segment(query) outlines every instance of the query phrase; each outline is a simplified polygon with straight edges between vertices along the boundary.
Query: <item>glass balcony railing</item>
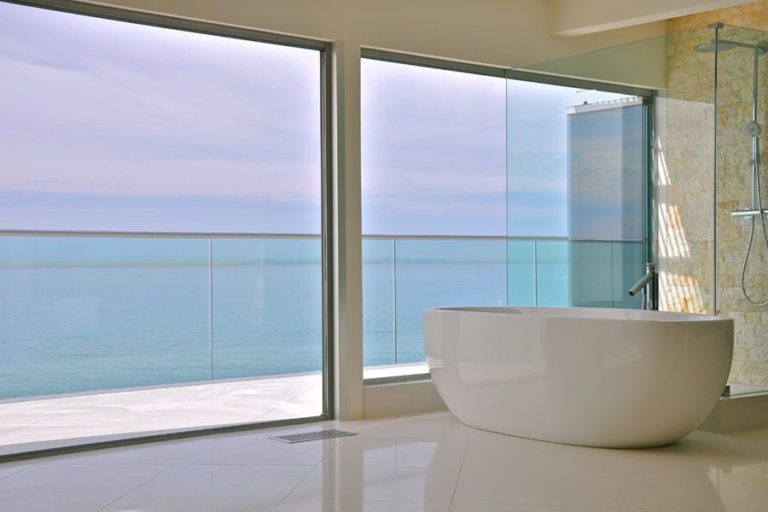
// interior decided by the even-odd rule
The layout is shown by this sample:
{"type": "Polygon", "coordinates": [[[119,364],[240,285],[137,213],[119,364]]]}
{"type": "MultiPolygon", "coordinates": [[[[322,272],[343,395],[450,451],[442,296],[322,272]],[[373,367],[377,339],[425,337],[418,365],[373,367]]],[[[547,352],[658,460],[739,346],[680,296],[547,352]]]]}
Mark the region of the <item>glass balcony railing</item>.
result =
{"type": "MultiPolygon", "coordinates": [[[[214,236],[204,235],[61,235],[49,234],[0,236],[0,400],[49,395],[217,381],[320,371],[322,367],[322,281],[320,236],[313,235],[214,236]]],[[[642,242],[574,242],[554,238],[366,236],[363,241],[364,361],[366,368],[424,362],[420,316],[425,308],[454,305],[537,305],[543,306],[590,305],[636,307],[625,291],[642,271],[642,242]]]]}
{"type": "Polygon", "coordinates": [[[61,236],[0,236],[0,399],[260,377],[270,375],[320,371],[322,364],[322,283],[320,238],[315,236],[255,237],[177,237],[61,236]]]}
{"type": "MultiPolygon", "coordinates": [[[[372,369],[385,365],[407,365],[424,361],[421,321],[422,310],[435,307],[481,305],[622,307],[640,308],[640,298],[627,296],[627,290],[644,272],[645,244],[641,241],[577,241],[561,238],[466,236],[364,236],[363,250],[364,362],[368,379],[390,375],[372,369]]],[[[398,369],[392,368],[391,377],[403,374],[398,369]]],[[[424,371],[424,367],[414,366],[415,370],[424,371]]]]}

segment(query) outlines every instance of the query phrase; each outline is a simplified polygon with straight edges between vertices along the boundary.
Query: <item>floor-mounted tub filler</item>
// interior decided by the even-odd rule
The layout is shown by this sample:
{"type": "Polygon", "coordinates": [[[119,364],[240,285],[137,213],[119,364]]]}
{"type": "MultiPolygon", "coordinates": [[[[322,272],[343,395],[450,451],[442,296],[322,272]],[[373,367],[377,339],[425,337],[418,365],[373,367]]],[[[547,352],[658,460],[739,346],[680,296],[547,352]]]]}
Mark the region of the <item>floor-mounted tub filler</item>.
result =
{"type": "Polygon", "coordinates": [[[436,309],[424,311],[424,342],[430,373],[441,397],[456,417],[469,426],[510,435],[553,442],[596,447],[650,447],[674,443],[698,427],[713,409],[725,386],[730,369],[733,347],[733,320],[714,316],[634,310],[571,308],[465,307],[436,309]]]}

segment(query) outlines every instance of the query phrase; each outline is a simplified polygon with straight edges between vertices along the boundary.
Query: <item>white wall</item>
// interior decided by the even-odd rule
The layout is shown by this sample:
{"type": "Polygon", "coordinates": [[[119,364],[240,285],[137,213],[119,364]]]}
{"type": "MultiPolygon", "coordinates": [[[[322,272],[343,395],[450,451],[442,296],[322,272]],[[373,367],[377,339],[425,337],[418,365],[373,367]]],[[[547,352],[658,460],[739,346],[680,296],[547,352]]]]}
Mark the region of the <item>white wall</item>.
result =
{"type": "Polygon", "coordinates": [[[664,24],[658,23],[575,38],[561,38],[550,34],[550,19],[547,1],[538,0],[390,0],[385,2],[368,0],[103,0],[96,3],[260,29],[366,46],[434,56],[503,67],[514,67],[540,62],[664,34],[664,24]]]}
{"type": "Polygon", "coordinates": [[[583,35],[659,21],[681,16],[747,3],[753,0],[642,0],[628,1],[606,0],[548,0],[551,22],[551,33],[563,36],[583,35]]]}
{"type": "Polygon", "coordinates": [[[586,77],[594,80],[647,87],[653,89],[661,89],[665,87],[666,81],[666,67],[662,58],[659,66],[659,59],[649,58],[654,55],[664,56],[666,47],[666,35],[652,38],[554,60],[526,66],[522,69],[565,76],[586,77]],[[631,66],[626,65],[631,62],[631,66]]]}

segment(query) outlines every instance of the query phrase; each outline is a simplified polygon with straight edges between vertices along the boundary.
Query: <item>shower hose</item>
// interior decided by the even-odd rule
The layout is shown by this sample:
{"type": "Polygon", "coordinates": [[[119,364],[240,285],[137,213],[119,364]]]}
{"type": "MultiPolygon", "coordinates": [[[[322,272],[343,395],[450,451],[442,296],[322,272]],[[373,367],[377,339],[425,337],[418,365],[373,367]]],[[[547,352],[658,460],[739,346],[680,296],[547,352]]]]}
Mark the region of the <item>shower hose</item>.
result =
{"type": "Polygon", "coordinates": [[[746,277],[747,269],[754,242],[756,227],[756,218],[759,218],[761,228],[767,251],[768,249],[768,233],[762,200],[762,192],[760,176],[760,168],[759,164],[756,160],[754,163],[754,183],[756,188],[755,195],[757,206],[757,214],[751,217],[751,226],[746,253],[742,267],[740,279],[741,287],[744,297],[751,303],[758,306],[764,306],[768,305],[768,298],[764,301],[757,300],[751,297],[747,291],[746,286],[746,277]]]}

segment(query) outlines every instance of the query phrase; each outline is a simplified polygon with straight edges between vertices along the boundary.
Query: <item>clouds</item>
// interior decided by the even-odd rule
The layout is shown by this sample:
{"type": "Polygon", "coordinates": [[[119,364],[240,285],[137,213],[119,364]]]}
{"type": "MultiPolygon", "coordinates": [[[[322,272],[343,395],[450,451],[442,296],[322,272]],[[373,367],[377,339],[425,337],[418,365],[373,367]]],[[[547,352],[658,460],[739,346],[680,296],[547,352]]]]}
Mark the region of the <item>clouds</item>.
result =
{"type": "Polygon", "coordinates": [[[0,82],[0,127],[4,145],[0,160],[0,189],[12,191],[129,195],[203,195],[242,196],[285,201],[319,199],[320,141],[319,52],[129,24],[0,3],[0,64],[5,80],[0,82]]]}
{"type": "Polygon", "coordinates": [[[364,59],[362,69],[362,91],[363,229],[365,233],[448,234],[488,234],[503,235],[505,231],[506,140],[505,79],[364,59]]]}
{"type": "MultiPolygon", "coordinates": [[[[321,165],[320,54],[315,51],[118,22],[0,2],[0,141],[0,214],[5,228],[126,230],[312,232],[319,230],[321,165]]],[[[616,95],[365,59],[362,66],[363,233],[525,235],[565,235],[567,231],[567,106],[620,96],[616,95]]],[[[579,153],[588,168],[615,168],[615,162],[605,155],[605,141],[584,142],[579,153]]]]}

